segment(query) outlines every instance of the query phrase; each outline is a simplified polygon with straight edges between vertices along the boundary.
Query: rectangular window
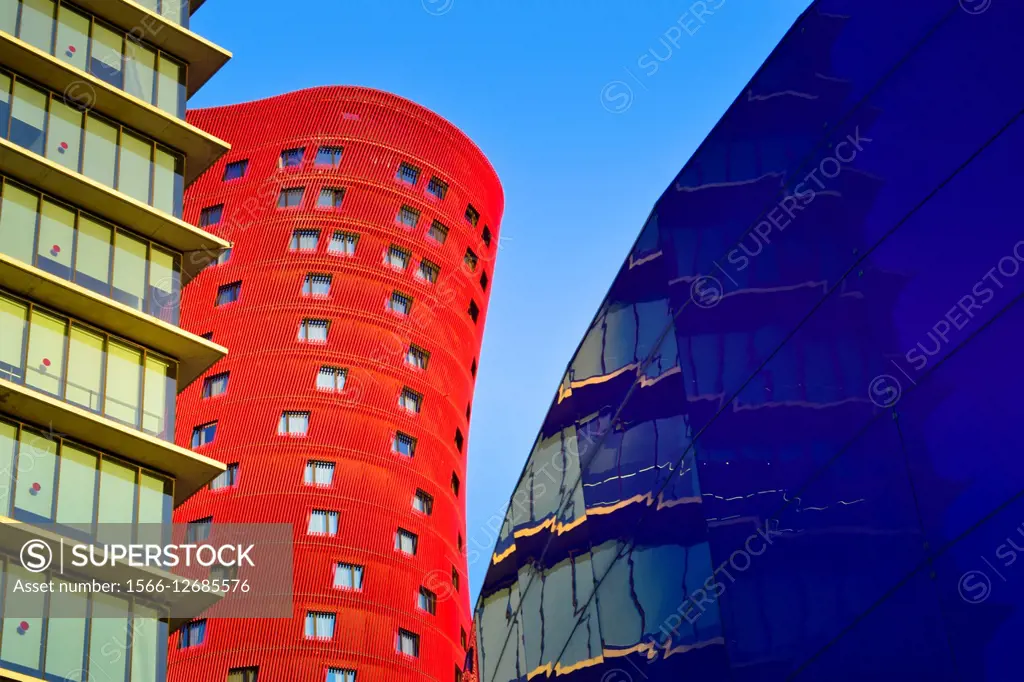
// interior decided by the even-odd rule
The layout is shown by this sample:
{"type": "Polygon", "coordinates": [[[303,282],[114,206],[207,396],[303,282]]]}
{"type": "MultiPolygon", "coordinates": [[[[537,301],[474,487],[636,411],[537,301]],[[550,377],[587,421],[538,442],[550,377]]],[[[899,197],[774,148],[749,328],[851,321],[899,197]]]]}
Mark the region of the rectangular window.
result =
{"type": "Polygon", "coordinates": [[[344,563],[340,563],[336,565],[334,583],[334,587],[341,589],[345,589],[358,590],[362,589],[363,575],[363,567],[356,565],[344,563]]]}
{"type": "Polygon", "coordinates": [[[96,181],[109,187],[115,187],[115,175],[117,155],[118,128],[92,115],[86,117],[85,144],[86,151],[83,162],[83,174],[96,181]]]}
{"type": "Polygon", "coordinates": [[[213,517],[211,516],[192,521],[187,524],[186,539],[188,543],[193,544],[209,539],[212,529],[213,517]]]}
{"type": "Polygon", "coordinates": [[[335,468],[336,463],[316,460],[310,460],[306,462],[304,478],[304,484],[312,486],[328,486],[332,485],[335,468]]]}
{"type": "Polygon", "coordinates": [[[222,217],[224,205],[223,204],[202,208],[199,223],[199,227],[206,227],[220,223],[222,217]]]}
{"type": "Polygon", "coordinates": [[[335,392],[340,391],[344,389],[347,373],[346,369],[328,366],[322,366],[317,374],[316,387],[320,390],[335,392]]]}
{"type": "Polygon", "coordinates": [[[230,372],[224,372],[206,378],[203,383],[202,398],[208,398],[223,394],[227,389],[230,372]]]}
{"type": "Polygon", "coordinates": [[[478,223],[480,215],[478,211],[470,204],[466,207],[465,218],[472,226],[476,227],[478,223]]]}
{"type": "Polygon", "coordinates": [[[308,428],[310,412],[286,411],[280,416],[278,433],[281,435],[306,435],[308,428]]]}
{"type": "Polygon", "coordinates": [[[301,165],[304,154],[304,148],[293,148],[282,151],[279,162],[279,167],[282,168],[295,167],[301,165]]]}
{"type": "Polygon", "coordinates": [[[358,239],[358,235],[351,233],[338,231],[333,234],[328,247],[328,252],[346,255],[355,255],[358,239]]]}
{"type": "Polygon", "coordinates": [[[318,206],[322,208],[332,208],[336,209],[341,207],[345,194],[344,188],[322,188],[318,200],[318,206]]]}
{"type": "Polygon", "coordinates": [[[488,286],[489,280],[487,276],[486,272],[482,272],[479,281],[481,287],[483,291],[486,291],[488,286]]]}
{"type": "Polygon", "coordinates": [[[396,650],[400,653],[415,657],[419,657],[419,651],[420,639],[419,635],[403,629],[399,629],[396,641],[396,650]]]}
{"type": "Polygon", "coordinates": [[[151,204],[151,181],[154,146],[152,142],[122,130],[119,159],[117,190],[147,204],[151,204]]]}
{"type": "Polygon", "coordinates": [[[286,188],[281,190],[279,197],[278,208],[295,208],[301,205],[304,193],[304,188],[286,188]]]}
{"type": "Polygon", "coordinates": [[[475,324],[478,320],[480,310],[475,302],[471,300],[468,307],[467,312],[475,324]]]}
{"type": "Polygon", "coordinates": [[[192,435],[191,448],[195,449],[201,446],[206,445],[214,441],[217,427],[217,422],[212,422],[194,427],[192,435]]]}
{"type": "Polygon", "coordinates": [[[421,490],[417,490],[414,496],[412,503],[413,509],[427,515],[431,515],[432,511],[433,498],[428,494],[421,490]]]}
{"type": "Polygon", "coordinates": [[[248,160],[242,160],[230,163],[225,166],[225,170],[222,180],[226,182],[227,181],[238,179],[243,177],[246,172],[248,164],[248,160]]]}
{"type": "Polygon", "coordinates": [[[302,291],[303,296],[326,296],[330,294],[332,276],[328,274],[314,273],[306,274],[303,284],[302,291]]]}
{"type": "Polygon", "coordinates": [[[396,217],[396,222],[411,228],[414,228],[417,224],[420,217],[420,212],[408,206],[403,205],[400,209],[396,217]]]}
{"type": "Polygon", "coordinates": [[[316,156],[315,165],[320,166],[338,167],[340,165],[343,153],[343,147],[337,146],[320,146],[316,156]]]}
{"type": "Polygon", "coordinates": [[[394,451],[402,455],[409,457],[413,457],[415,453],[416,443],[416,439],[404,433],[398,432],[395,436],[393,444],[394,451]]]}
{"type": "Polygon", "coordinates": [[[292,233],[289,249],[293,251],[311,251],[317,248],[320,230],[298,229],[292,233]]]}
{"type": "Polygon", "coordinates": [[[408,315],[411,308],[412,299],[396,291],[393,293],[388,302],[388,308],[393,311],[402,315],[408,315]]]}
{"type": "Polygon", "coordinates": [[[457,475],[453,471],[451,478],[451,489],[454,495],[457,497],[459,496],[460,488],[460,481],[457,475]]]}
{"type": "Polygon", "coordinates": [[[329,323],[327,320],[315,319],[304,319],[299,325],[298,339],[313,342],[326,342],[328,338],[328,331],[329,323]]]}
{"type": "Polygon", "coordinates": [[[392,244],[384,255],[384,263],[397,269],[403,271],[407,268],[411,254],[397,246],[392,244]]]}
{"type": "Polygon", "coordinates": [[[205,641],[206,623],[205,619],[186,624],[180,629],[179,649],[184,649],[200,645],[205,641]]]}
{"type": "Polygon", "coordinates": [[[447,237],[448,232],[448,228],[435,219],[432,223],[426,235],[440,244],[444,243],[447,237]]]}
{"type": "Polygon", "coordinates": [[[436,283],[439,273],[439,266],[426,259],[422,259],[419,264],[416,274],[417,277],[431,284],[436,283]]]}
{"type": "Polygon", "coordinates": [[[406,362],[410,365],[422,370],[426,370],[430,355],[427,351],[414,345],[410,345],[406,357],[406,362]]]}
{"type": "Polygon", "coordinates": [[[307,612],[305,623],[305,637],[308,639],[332,639],[334,630],[335,620],[335,614],[322,612],[307,612]]]}
{"type": "Polygon", "coordinates": [[[258,682],[258,667],[247,667],[245,668],[233,668],[228,671],[227,682],[258,682]]]}
{"type": "Polygon", "coordinates": [[[417,551],[418,538],[415,534],[400,528],[396,531],[395,542],[395,549],[410,555],[415,555],[417,551]]]}
{"type": "Polygon", "coordinates": [[[418,180],[420,171],[419,169],[404,162],[402,162],[399,167],[396,176],[399,181],[412,185],[415,185],[418,180]]]}
{"type": "Polygon", "coordinates": [[[429,183],[428,182],[427,192],[439,199],[444,199],[448,190],[448,184],[436,177],[432,177],[429,183]]]}
{"type": "Polygon", "coordinates": [[[216,477],[209,485],[210,490],[218,490],[237,486],[239,479],[239,463],[231,463],[227,465],[227,470],[216,477]]]}
{"type": "MultiPolygon", "coordinates": [[[[22,4],[22,14],[19,38],[33,45],[46,53],[50,53],[54,27],[54,18],[55,4],[54,0],[25,0],[22,4]]],[[[17,6],[17,2],[12,3],[17,6]]]]}
{"type": "Polygon", "coordinates": [[[482,238],[485,245],[489,247],[491,243],[491,233],[488,226],[485,225],[482,232],[482,238]]]}
{"type": "Polygon", "coordinates": [[[15,81],[10,132],[10,141],[41,156],[45,153],[44,146],[47,103],[49,99],[47,93],[27,85],[22,81],[15,81]]]}
{"type": "Polygon", "coordinates": [[[226,263],[230,260],[232,248],[230,247],[218,253],[216,260],[214,262],[215,265],[221,265],[226,263]]]}
{"type": "Polygon", "coordinates": [[[356,682],[356,671],[349,669],[329,668],[327,672],[326,682],[356,682]]]}
{"type": "Polygon", "coordinates": [[[399,398],[399,405],[404,408],[412,412],[417,413],[420,411],[422,402],[422,396],[408,388],[403,388],[399,398]]]}
{"type": "Polygon", "coordinates": [[[242,282],[238,281],[220,286],[217,293],[215,305],[220,306],[228,304],[237,301],[240,295],[242,282]]]}
{"type": "Polygon", "coordinates": [[[338,512],[334,511],[318,510],[314,510],[311,512],[308,529],[308,534],[324,534],[332,536],[336,535],[338,531],[338,512]]]}
{"type": "Polygon", "coordinates": [[[100,79],[117,88],[121,88],[123,83],[122,64],[124,35],[111,30],[99,23],[93,25],[92,40],[90,46],[90,72],[100,79]]]}
{"type": "Polygon", "coordinates": [[[432,592],[424,587],[420,586],[417,598],[417,605],[419,609],[432,615],[436,615],[436,595],[432,592]]]}
{"type": "Polygon", "coordinates": [[[463,447],[464,443],[464,438],[460,429],[456,428],[454,440],[457,448],[459,452],[462,452],[463,447]]]}
{"type": "Polygon", "coordinates": [[[456,592],[460,591],[459,590],[460,584],[460,577],[455,566],[452,566],[451,570],[451,574],[452,584],[456,592]]]}
{"type": "Polygon", "coordinates": [[[471,272],[475,272],[478,264],[478,258],[472,250],[467,248],[464,257],[464,263],[467,269],[471,272]]]}

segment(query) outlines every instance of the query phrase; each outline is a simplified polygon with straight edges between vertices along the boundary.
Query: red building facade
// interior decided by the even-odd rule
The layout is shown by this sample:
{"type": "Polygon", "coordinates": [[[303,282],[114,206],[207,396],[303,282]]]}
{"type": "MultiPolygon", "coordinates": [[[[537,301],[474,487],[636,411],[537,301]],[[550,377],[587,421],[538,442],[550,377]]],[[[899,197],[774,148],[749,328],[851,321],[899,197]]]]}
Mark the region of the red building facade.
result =
{"type": "Polygon", "coordinates": [[[192,630],[187,643],[171,637],[170,679],[179,682],[263,679],[302,682],[430,679],[444,682],[460,678],[472,629],[465,552],[465,479],[468,425],[503,203],[499,178],[478,148],[453,125],[410,101],[365,88],[327,86],[244,104],[189,112],[189,122],[230,142],[233,149],[192,186],[186,195],[185,219],[233,242],[232,251],[186,286],[182,299],[182,326],[229,348],[231,353],[179,396],[177,441],[229,465],[229,471],[175,512],[176,523],[293,523],[295,546],[294,611],[292,620],[214,620],[192,630]]]}

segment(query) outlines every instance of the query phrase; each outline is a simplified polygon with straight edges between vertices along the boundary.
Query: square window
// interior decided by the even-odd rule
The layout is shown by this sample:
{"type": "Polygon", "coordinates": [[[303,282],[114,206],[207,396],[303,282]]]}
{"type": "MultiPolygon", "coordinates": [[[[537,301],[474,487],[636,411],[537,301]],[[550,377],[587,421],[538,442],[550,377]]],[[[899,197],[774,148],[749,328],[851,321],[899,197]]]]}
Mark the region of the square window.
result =
{"type": "Polygon", "coordinates": [[[241,281],[223,285],[218,288],[215,305],[220,306],[228,304],[237,301],[240,296],[241,287],[242,285],[241,281]]]}
{"type": "Polygon", "coordinates": [[[408,388],[403,388],[399,398],[399,405],[411,412],[418,413],[420,412],[422,401],[422,396],[408,388]]]}
{"type": "Polygon", "coordinates": [[[340,368],[328,366],[322,366],[319,371],[317,376],[316,385],[317,389],[325,391],[338,392],[344,389],[345,383],[347,376],[347,370],[340,368]]]}
{"type": "Polygon", "coordinates": [[[328,668],[326,682],[356,682],[356,671],[350,669],[328,668]]]}
{"type": "Polygon", "coordinates": [[[462,452],[464,443],[464,438],[461,430],[457,428],[455,434],[454,441],[459,452],[462,452]]]}
{"type": "Polygon", "coordinates": [[[440,244],[444,243],[447,237],[448,232],[448,228],[438,221],[434,219],[426,235],[440,244]]]}
{"type": "Polygon", "coordinates": [[[420,170],[417,168],[407,163],[402,162],[399,167],[395,178],[400,181],[414,186],[418,180],[420,170]]]}
{"type": "Polygon", "coordinates": [[[486,291],[488,286],[489,280],[487,276],[486,272],[482,272],[479,281],[482,291],[486,291]]]}
{"type": "Polygon", "coordinates": [[[428,494],[421,490],[417,490],[414,496],[412,503],[413,509],[426,515],[431,515],[432,511],[433,498],[428,494]]]}
{"type": "Polygon", "coordinates": [[[179,640],[179,649],[184,649],[200,645],[205,641],[206,619],[191,622],[183,626],[180,631],[179,640]]]}
{"type": "Polygon", "coordinates": [[[485,245],[489,247],[491,243],[491,233],[488,226],[485,225],[482,232],[482,238],[485,245]]]}
{"type": "Polygon", "coordinates": [[[306,613],[305,626],[305,637],[308,639],[332,639],[334,630],[335,620],[335,614],[323,612],[311,612],[306,613]]]}
{"type": "Polygon", "coordinates": [[[315,163],[316,166],[339,167],[341,162],[343,153],[343,147],[339,146],[320,146],[317,152],[315,163]]]}
{"type": "Polygon", "coordinates": [[[457,497],[459,496],[460,486],[460,482],[457,474],[453,472],[451,478],[451,489],[454,495],[457,497]]]}
{"type": "Polygon", "coordinates": [[[208,227],[220,223],[222,219],[224,204],[219,204],[214,206],[210,206],[202,209],[200,214],[199,227],[208,227]]]}
{"type": "Polygon", "coordinates": [[[308,528],[308,534],[315,535],[327,535],[332,536],[337,535],[338,529],[338,512],[334,511],[320,510],[313,510],[311,513],[308,528]]]}
{"type": "Polygon", "coordinates": [[[230,260],[232,248],[230,247],[218,253],[217,257],[214,262],[214,265],[222,265],[226,263],[230,260]]]}
{"type": "Polygon", "coordinates": [[[472,250],[467,248],[464,257],[464,264],[469,272],[475,272],[478,264],[478,258],[476,254],[472,250]]]}
{"type": "Polygon", "coordinates": [[[316,273],[311,273],[306,275],[303,282],[302,293],[305,296],[326,296],[330,294],[332,276],[328,274],[316,273]]]}
{"type": "Polygon", "coordinates": [[[394,291],[388,302],[388,308],[397,313],[403,315],[408,315],[411,309],[412,299],[396,291],[394,291]]]}
{"type": "Polygon", "coordinates": [[[403,205],[400,209],[396,217],[396,222],[411,228],[415,228],[418,223],[421,213],[415,209],[411,207],[403,205]]]}
{"type": "Polygon", "coordinates": [[[317,247],[320,233],[319,230],[299,229],[293,231],[289,248],[293,251],[314,251],[317,247]]]}
{"type": "Polygon", "coordinates": [[[392,244],[384,254],[384,263],[399,270],[404,271],[408,266],[411,255],[410,253],[393,244],[392,244]]]}
{"type": "Polygon", "coordinates": [[[187,524],[186,533],[186,539],[188,543],[193,544],[206,540],[210,537],[212,527],[213,517],[211,516],[192,521],[187,524]]]}
{"type": "Polygon", "coordinates": [[[415,275],[420,279],[432,284],[436,282],[439,275],[440,267],[426,259],[422,259],[420,262],[415,275]]]}
{"type": "Polygon", "coordinates": [[[469,304],[467,312],[475,324],[478,320],[479,314],[479,309],[475,301],[471,300],[469,304]]]}
{"type": "Polygon", "coordinates": [[[362,590],[364,568],[362,566],[344,563],[337,563],[335,570],[334,587],[339,589],[362,590]]]}
{"type": "Polygon", "coordinates": [[[416,443],[416,439],[408,435],[398,431],[395,436],[393,443],[393,448],[395,452],[408,457],[413,457],[415,453],[416,443]]]}
{"type": "Polygon", "coordinates": [[[191,448],[195,449],[213,442],[215,438],[217,426],[217,422],[212,422],[194,427],[191,442],[191,448]]]}
{"type": "Polygon", "coordinates": [[[316,319],[304,319],[299,325],[298,339],[304,341],[322,343],[327,341],[329,324],[328,320],[316,319]]]}
{"type": "Polygon", "coordinates": [[[476,227],[478,223],[480,216],[479,212],[470,204],[468,204],[465,213],[465,218],[472,226],[476,227]]]}
{"type": "Polygon", "coordinates": [[[414,345],[410,345],[406,357],[407,364],[422,370],[426,370],[430,355],[427,351],[414,345]]]}
{"type": "Polygon", "coordinates": [[[228,181],[241,178],[245,175],[248,164],[248,160],[242,160],[226,164],[222,180],[224,181],[228,181]]]}
{"type": "Polygon", "coordinates": [[[308,428],[310,412],[286,411],[280,416],[278,433],[281,435],[306,435],[308,428]]]}
{"type": "Polygon", "coordinates": [[[218,490],[237,486],[239,479],[239,463],[232,463],[227,465],[227,470],[218,475],[209,485],[210,490],[218,490]]]}
{"type": "Polygon", "coordinates": [[[417,596],[417,605],[419,609],[432,615],[436,615],[436,595],[426,588],[421,586],[417,596]]]}
{"type": "Polygon", "coordinates": [[[295,208],[301,205],[304,194],[304,188],[287,188],[281,190],[279,197],[278,208],[295,208]]]}
{"type": "Polygon", "coordinates": [[[258,667],[248,667],[244,668],[231,668],[228,673],[227,682],[258,682],[258,667]]]}
{"type": "Polygon", "coordinates": [[[444,199],[448,190],[449,185],[435,176],[429,182],[427,188],[427,192],[439,199],[444,199]]]}
{"type": "Polygon", "coordinates": [[[328,248],[328,252],[343,255],[354,255],[356,252],[356,248],[358,240],[358,235],[353,233],[337,231],[332,235],[328,248]]]}
{"type": "Polygon", "coordinates": [[[280,168],[296,167],[302,164],[305,148],[293,148],[282,151],[280,156],[279,165],[280,168]]]}
{"type": "Polygon", "coordinates": [[[341,188],[322,188],[318,200],[318,206],[322,208],[332,208],[334,209],[341,208],[345,194],[345,189],[341,188]]]}
{"type": "Polygon", "coordinates": [[[414,534],[401,528],[396,531],[395,542],[395,549],[410,555],[415,555],[417,551],[418,537],[414,534]]]}
{"type": "Polygon", "coordinates": [[[396,648],[397,652],[418,658],[419,654],[420,639],[419,635],[403,629],[399,629],[396,641],[396,648]]]}
{"type": "Polygon", "coordinates": [[[206,378],[203,383],[202,398],[210,398],[224,393],[227,389],[230,373],[224,372],[206,378]]]}
{"type": "Polygon", "coordinates": [[[317,460],[310,460],[306,462],[304,478],[304,484],[311,486],[328,486],[332,485],[335,468],[335,463],[317,460]]]}

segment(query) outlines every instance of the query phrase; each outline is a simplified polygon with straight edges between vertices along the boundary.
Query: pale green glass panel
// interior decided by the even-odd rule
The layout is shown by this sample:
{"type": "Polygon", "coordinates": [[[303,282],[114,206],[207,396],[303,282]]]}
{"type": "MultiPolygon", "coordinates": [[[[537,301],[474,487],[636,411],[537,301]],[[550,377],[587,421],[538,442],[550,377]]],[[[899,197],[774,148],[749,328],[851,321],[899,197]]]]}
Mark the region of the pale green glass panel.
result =
{"type": "Polygon", "coordinates": [[[0,421],[0,515],[10,516],[10,505],[15,477],[14,476],[14,458],[17,446],[17,433],[18,429],[16,425],[5,421],[0,421]]]}
{"type": "Polygon", "coordinates": [[[161,0],[161,12],[164,17],[180,25],[182,24],[183,8],[183,4],[187,4],[188,0],[161,0]]]}
{"type": "Polygon", "coordinates": [[[75,233],[75,213],[62,206],[44,199],[37,248],[37,266],[66,279],[70,279],[75,233]]]}
{"type": "Polygon", "coordinates": [[[83,113],[78,109],[55,99],[51,103],[46,157],[75,172],[79,170],[83,121],[83,113]]]}
{"type": "Polygon", "coordinates": [[[150,259],[149,286],[150,286],[148,312],[166,321],[177,324],[180,292],[180,271],[174,255],[155,248],[151,248],[150,259]]]}
{"type": "Polygon", "coordinates": [[[6,563],[6,588],[3,602],[4,606],[4,615],[0,648],[0,661],[38,671],[40,667],[42,652],[43,619],[39,617],[30,617],[25,614],[44,613],[46,593],[40,592],[14,591],[18,581],[39,583],[44,580],[41,576],[32,574],[12,561],[6,563]],[[27,623],[29,629],[22,631],[21,622],[27,623]]]}
{"type": "Polygon", "coordinates": [[[90,534],[94,515],[97,473],[97,456],[93,453],[68,444],[65,440],[61,450],[56,521],[90,534]]]}
{"type": "Polygon", "coordinates": [[[155,74],[157,55],[156,51],[128,39],[126,44],[125,79],[125,90],[130,94],[151,104],[154,100],[155,82],[155,74]]]}
{"type": "Polygon", "coordinates": [[[138,521],[140,525],[138,542],[143,543],[161,543],[165,533],[169,531],[171,522],[172,502],[170,494],[170,487],[164,479],[142,471],[139,492],[139,504],[138,521]]]}
{"type": "Polygon", "coordinates": [[[6,182],[3,189],[3,200],[0,209],[0,251],[31,265],[38,218],[39,195],[24,190],[6,182]]]}
{"type": "Polygon", "coordinates": [[[123,682],[126,678],[128,656],[122,654],[127,651],[128,617],[128,601],[105,594],[93,594],[92,599],[92,616],[90,620],[91,632],[88,659],[88,679],[104,682],[123,682]],[[110,655],[117,651],[122,655],[110,655]]]}
{"type": "MultiPolygon", "coordinates": [[[[57,35],[54,53],[57,58],[83,71],[87,71],[87,58],[89,42],[90,18],[75,11],[66,5],[61,5],[58,12],[57,35]]],[[[83,97],[88,90],[84,90],[80,93],[83,97]]],[[[74,96],[75,92],[69,90],[69,95],[74,96]]]]}
{"type": "Polygon", "coordinates": [[[121,136],[121,153],[118,173],[119,177],[117,190],[146,204],[150,204],[150,190],[152,171],[152,157],[153,145],[148,141],[126,132],[121,136]]]}
{"type": "Polygon", "coordinates": [[[19,6],[17,1],[6,0],[0,3],[0,30],[12,35],[16,35],[18,11],[19,6]]]}
{"type": "Polygon", "coordinates": [[[176,216],[181,214],[180,208],[183,189],[183,179],[179,171],[180,165],[176,156],[157,147],[155,156],[154,171],[154,196],[153,207],[176,216]]]}
{"type": "Polygon", "coordinates": [[[115,236],[113,284],[114,288],[113,296],[118,301],[138,310],[142,310],[145,293],[148,242],[137,239],[123,231],[117,231],[115,236]]]}
{"type": "Polygon", "coordinates": [[[139,425],[139,407],[142,373],[142,352],[114,341],[108,344],[104,408],[104,413],[108,416],[134,426],[139,425]]]}
{"type": "MultiPolygon", "coordinates": [[[[31,44],[49,54],[51,53],[54,28],[54,22],[56,3],[52,0],[23,0],[21,22],[19,36],[22,40],[31,44]]],[[[12,0],[4,0],[6,4],[12,0]]]]}
{"type": "Polygon", "coordinates": [[[70,583],[56,578],[53,585],[60,594],[59,617],[50,618],[48,622],[45,667],[48,675],[59,675],[62,681],[83,682],[85,678],[84,662],[88,601],[84,594],[69,592],[70,583]],[[69,586],[62,589],[62,585],[69,586]]]}
{"type": "Polygon", "coordinates": [[[54,486],[56,477],[58,443],[46,434],[31,429],[23,428],[21,438],[17,465],[15,489],[15,514],[21,511],[35,515],[52,522],[55,496],[54,486]]]}
{"type": "Polygon", "coordinates": [[[168,439],[174,437],[169,428],[170,411],[173,407],[174,395],[172,366],[170,362],[148,354],[146,359],[145,370],[143,414],[143,431],[168,439]]]}
{"type": "Polygon", "coordinates": [[[134,523],[136,469],[120,462],[107,457],[103,457],[100,466],[100,492],[98,514],[98,523],[103,524],[129,524],[134,523]]]}
{"type": "Polygon", "coordinates": [[[24,81],[16,81],[14,87],[10,140],[15,144],[40,155],[44,154],[44,147],[46,112],[46,108],[49,97],[47,93],[30,86],[26,85],[24,81]]]}
{"type": "Polygon", "coordinates": [[[111,30],[99,23],[94,23],[93,27],[89,70],[100,79],[118,88],[122,88],[123,76],[123,48],[124,38],[123,34],[111,30]]]}
{"type": "Polygon", "coordinates": [[[136,605],[132,626],[131,682],[159,682],[161,676],[158,666],[161,661],[161,653],[167,648],[166,635],[162,638],[163,630],[158,619],[159,615],[157,611],[140,605],[136,605]]]}
{"type": "Polygon", "coordinates": [[[54,395],[60,396],[64,364],[65,341],[67,333],[67,320],[34,309],[31,315],[26,383],[30,386],[54,395]]]}
{"type": "Polygon", "coordinates": [[[95,116],[89,115],[86,122],[85,151],[83,166],[83,174],[109,187],[114,187],[117,152],[118,129],[95,116]]]}
{"type": "Polygon", "coordinates": [[[104,336],[76,324],[72,329],[70,337],[68,367],[65,398],[69,401],[93,411],[99,412],[101,408],[102,387],[104,356],[104,336]]]}
{"type": "Polygon", "coordinates": [[[25,347],[28,309],[27,305],[0,295],[0,378],[20,383],[24,380],[25,347]]]}
{"type": "Polygon", "coordinates": [[[93,220],[85,215],[80,215],[78,229],[75,266],[76,272],[75,281],[92,290],[109,296],[111,253],[112,229],[106,225],[93,220]]]}
{"type": "Polygon", "coordinates": [[[168,113],[179,117],[183,115],[183,107],[185,92],[185,66],[165,57],[161,56],[158,67],[158,79],[157,106],[168,113]]]}

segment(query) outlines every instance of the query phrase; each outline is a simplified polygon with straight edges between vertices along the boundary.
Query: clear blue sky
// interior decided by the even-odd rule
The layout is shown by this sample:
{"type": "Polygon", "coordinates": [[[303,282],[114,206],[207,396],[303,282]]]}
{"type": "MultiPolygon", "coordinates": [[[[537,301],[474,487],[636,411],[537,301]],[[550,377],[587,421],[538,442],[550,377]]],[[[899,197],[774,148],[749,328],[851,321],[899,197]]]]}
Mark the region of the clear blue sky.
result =
{"type": "Polygon", "coordinates": [[[234,59],[189,104],[193,107],[235,103],[317,85],[356,84],[391,91],[432,109],[465,131],[489,157],[504,185],[506,207],[469,434],[468,523],[471,595],[475,601],[504,509],[564,370],[652,205],[810,0],[630,0],[209,0],[193,18],[193,30],[234,52],[234,59]]]}

